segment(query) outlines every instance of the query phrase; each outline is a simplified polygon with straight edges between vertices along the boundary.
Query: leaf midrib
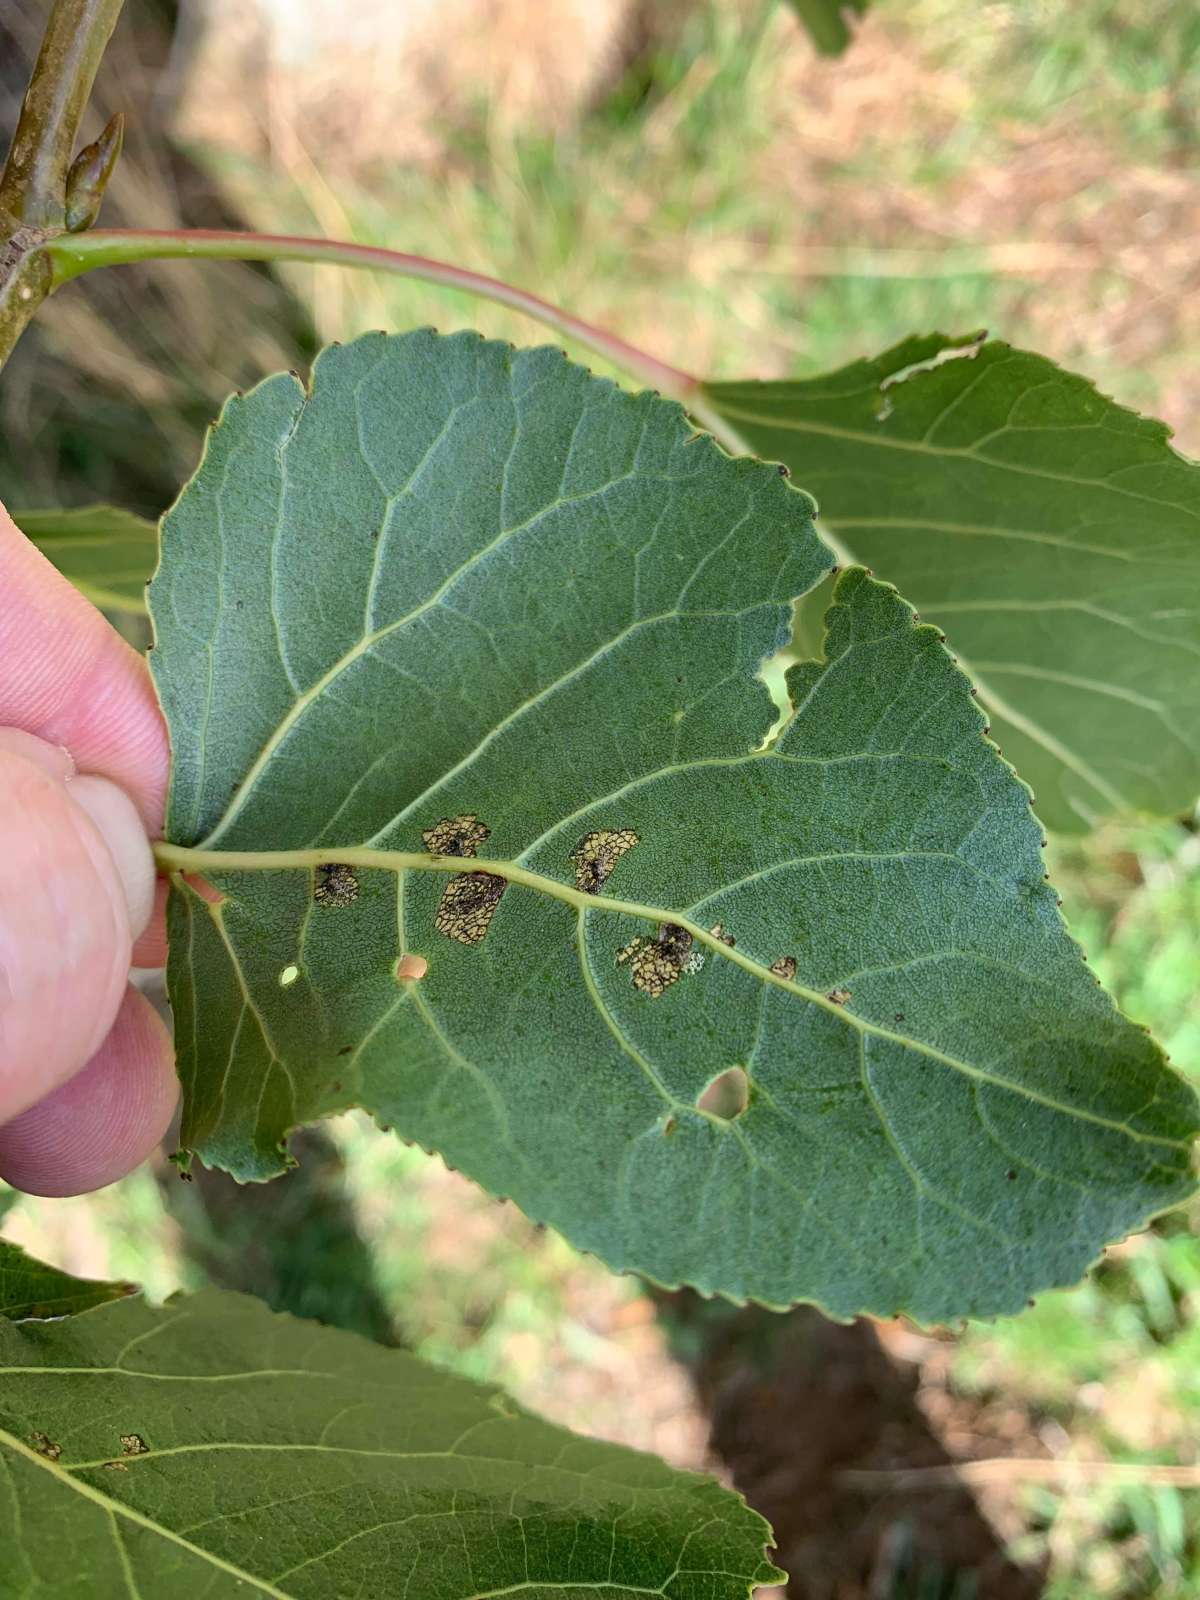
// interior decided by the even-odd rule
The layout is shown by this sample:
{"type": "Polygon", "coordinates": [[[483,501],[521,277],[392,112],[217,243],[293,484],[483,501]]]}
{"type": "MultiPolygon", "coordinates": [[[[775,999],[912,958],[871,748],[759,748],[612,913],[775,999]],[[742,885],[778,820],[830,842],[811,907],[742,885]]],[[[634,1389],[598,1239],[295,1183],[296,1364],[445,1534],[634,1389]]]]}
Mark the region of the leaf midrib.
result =
{"type": "MultiPolygon", "coordinates": [[[[922,1041],[860,1016],[823,993],[777,974],[677,910],[585,892],[508,860],[482,857],[452,857],[349,846],[273,851],[225,851],[183,847],[161,842],[154,847],[159,865],[177,879],[182,875],[227,872],[311,870],[328,863],[332,857],[352,868],[400,873],[411,870],[449,873],[486,872],[539,892],[583,911],[601,911],[658,924],[670,923],[688,930],[693,940],[757,978],[815,1006],[861,1034],[876,1037],[926,1057],[970,1079],[1013,1094],[1061,1114],[1105,1128],[1141,1143],[1179,1150],[1190,1150],[1190,1142],[1142,1133],[1126,1124],[1074,1105],[1064,1104],[1027,1086],[1013,1082],[922,1041]]],[[[202,900],[211,915],[218,916],[220,908],[202,900]]]]}

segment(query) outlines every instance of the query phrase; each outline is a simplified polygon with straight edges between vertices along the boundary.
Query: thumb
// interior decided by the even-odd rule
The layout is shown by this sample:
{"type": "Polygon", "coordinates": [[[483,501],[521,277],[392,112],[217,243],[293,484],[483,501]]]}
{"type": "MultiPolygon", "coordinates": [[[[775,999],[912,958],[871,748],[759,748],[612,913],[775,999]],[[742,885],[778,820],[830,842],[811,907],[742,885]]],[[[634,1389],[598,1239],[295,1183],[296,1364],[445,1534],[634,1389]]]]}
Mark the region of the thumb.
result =
{"type": "Polygon", "coordinates": [[[5,859],[0,872],[0,1124],[11,1119],[71,1078],[96,1053],[111,1029],[125,993],[133,940],[148,920],[153,896],[154,864],[146,834],[133,803],[115,784],[95,776],[76,776],[69,753],[19,730],[0,728],[0,831],[5,859]]]}

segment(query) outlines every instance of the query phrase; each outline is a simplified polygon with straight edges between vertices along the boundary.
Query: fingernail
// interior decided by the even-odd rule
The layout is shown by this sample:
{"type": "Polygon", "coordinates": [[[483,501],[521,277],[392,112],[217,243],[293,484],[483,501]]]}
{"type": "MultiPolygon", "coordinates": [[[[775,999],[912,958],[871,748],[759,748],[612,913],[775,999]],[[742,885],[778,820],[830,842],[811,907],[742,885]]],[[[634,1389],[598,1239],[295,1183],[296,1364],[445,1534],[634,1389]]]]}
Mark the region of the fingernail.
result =
{"type": "Polygon", "coordinates": [[[65,747],[51,744],[18,728],[6,727],[0,729],[0,751],[13,754],[26,760],[57,781],[65,783],[74,777],[76,770],[74,760],[65,747]]]}

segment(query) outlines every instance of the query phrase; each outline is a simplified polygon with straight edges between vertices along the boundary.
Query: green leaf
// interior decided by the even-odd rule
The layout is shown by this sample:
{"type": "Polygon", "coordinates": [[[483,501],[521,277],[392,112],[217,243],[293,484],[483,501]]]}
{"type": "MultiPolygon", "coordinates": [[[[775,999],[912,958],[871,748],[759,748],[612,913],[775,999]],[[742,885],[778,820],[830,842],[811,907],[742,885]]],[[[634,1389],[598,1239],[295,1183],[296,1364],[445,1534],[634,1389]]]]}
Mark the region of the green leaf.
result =
{"type": "Polygon", "coordinates": [[[784,462],[820,503],[822,522],[850,554],[897,584],[922,615],[944,629],[990,713],[994,737],[1035,791],[1037,812],[1050,827],[1075,831],[1112,812],[1179,813],[1200,793],[1200,467],[1173,452],[1166,427],[1125,410],[1047,360],[998,342],[954,341],[938,335],[908,340],[877,358],[807,382],[711,383],[706,398],[758,454],[784,462]]]}
{"type": "Polygon", "coordinates": [[[806,497],[761,462],[729,459],[672,404],[591,378],[556,353],[425,334],[368,338],[319,357],[310,397],[288,376],[228,403],[196,477],[167,518],[151,607],[159,641],[151,659],[174,742],[168,837],[163,863],[204,874],[224,899],[215,905],[175,878],[169,976],[185,1096],[183,1146],[249,1180],[282,1170],[281,1140],[294,1126],[357,1103],[615,1267],[773,1305],[815,1298],[839,1315],[907,1310],[924,1319],[1019,1309],[1032,1289],[1075,1280],[1105,1241],[1187,1194],[1196,1101],[1145,1034],[1116,1015],[1062,928],[1026,792],[984,737],[967,680],[891,589],[853,572],[839,582],[823,664],[791,674],[796,713],[774,747],[760,748],[778,713],[755,671],[789,637],[791,602],[829,570],[806,497]],[[396,976],[401,954],[429,962],[419,982],[396,976]]]}
{"type": "Polygon", "coordinates": [[[771,1530],[740,1498],[715,1482],[621,1447],[573,1436],[524,1412],[506,1396],[350,1334],[272,1313],[249,1297],[210,1290],[155,1310],[136,1299],[61,1323],[0,1326],[0,1539],[4,1592],[74,1596],[202,1594],[209,1600],[232,1596],[408,1596],[408,1600],[452,1600],[520,1592],[535,1597],[590,1589],[614,1598],[658,1593],[672,1600],[733,1600],[783,1577],[764,1557],[771,1530]]]}
{"type": "MultiPolygon", "coordinates": [[[[133,1286],[127,1283],[84,1280],[34,1259],[15,1243],[0,1238],[0,1318],[15,1320],[30,1318],[54,1318],[74,1314],[128,1295],[133,1292],[133,1286]]],[[[6,1196],[0,1193],[0,1210],[7,1210],[6,1196]]]]}
{"type": "Polygon", "coordinates": [[[157,545],[156,524],[113,506],[95,505],[71,510],[17,510],[10,513],[15,523],[83,594],[103,611],[136,616],[145,615],[145,587],[154,568],[157,545]]]}
{"type": "Polygon", "coordinates": [[[833,56],[841,54],[852,40],[851,19],[860,18],[867,10],[871,0],[790,0],[791,5],[800,18],[817,48],[822,54],[833,56]]]}

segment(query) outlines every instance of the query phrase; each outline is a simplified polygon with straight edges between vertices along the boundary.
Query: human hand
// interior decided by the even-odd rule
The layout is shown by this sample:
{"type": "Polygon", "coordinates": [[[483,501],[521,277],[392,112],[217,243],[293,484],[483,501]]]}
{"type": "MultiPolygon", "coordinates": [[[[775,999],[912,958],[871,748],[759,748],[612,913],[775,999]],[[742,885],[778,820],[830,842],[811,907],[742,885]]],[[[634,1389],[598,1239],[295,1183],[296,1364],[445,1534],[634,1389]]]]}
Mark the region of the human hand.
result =
{"type": "Polygon", "coordinates": [[[108,1184],[138,1165],[167,1131],[178,1093],[169,1035],[153,1006],[127,982],[130,965],[161,965],[165,951],[163,912],[149,840],[160,833],[169,759],[166,731],[145,663],[27,540],[0,506],[0,1049],[0,1176],[16,1187],[47,1196],[80,1193],[108,1184]]]}

